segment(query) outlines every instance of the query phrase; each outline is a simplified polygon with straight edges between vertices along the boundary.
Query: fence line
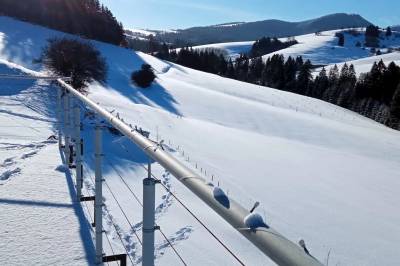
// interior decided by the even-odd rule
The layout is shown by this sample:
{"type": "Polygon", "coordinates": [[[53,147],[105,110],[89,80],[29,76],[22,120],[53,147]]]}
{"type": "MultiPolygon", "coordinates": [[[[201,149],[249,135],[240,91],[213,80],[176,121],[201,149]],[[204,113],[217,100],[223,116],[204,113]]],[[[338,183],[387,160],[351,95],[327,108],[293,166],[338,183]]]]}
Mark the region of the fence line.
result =
{"type": "MultiPolygon", "coordinates": [[[[58,93],[58,119],[61,123],[60,111],[64,110],[64,132],[65,140],[64,151],[66,155],[67,165],[71,166],[73,162],[73,149],[82,143],[75,137],[79,134],[75,124],[72,120],[75,115],[80,113],[80,108],[76,106],[78,112],[72,112],[71,102],[78,100],[94,112],[95,116],[100,117],[105,120],[139,147],[145,154],[158,163],[169,172],[240,233],[272,260],[279,265],[318,266],[323,265],[318,260],[309,254],[303,241],[298,245],[289,240],[269,226],[253,212],[258,205],[258,201],[250,211],[238,203],[220,189],[207,182],[205,178],[187,167],[163,149],[162,142],[158,140],[159,136],[157,127],[157,141],[152,141],[144,136],[142,132],[137,131],[125,123],[117,112],[117,117],[94,102],[65,82],[65,79],[54,77],[10,75],[0,75],[0,79],[33,79],[56,80],[64,94],[58,93]]],[[[103,181],[101,168],[102,160],[101,148],[102,144],[101,131],[98,124],[96,130],[96,141],[95,146],[96,150],[95,189],[95,211],[94,216],[101,220],[96,222],[96,259],[98,263],[121,260],[121,265],[126,265],[126,257],[118,255],[110,256],[103,256],[102,241],[103,228],[98,228],[102,223],[103,202],[102,195],[102,185],[103,181]]],[[[153,228],[143,228],[143,257],[143,266],[154,266],[154,232],[156,228],[155,223],[153,228]],[[153,246],[145,245],[149,242],[153,246]]],[[[154,186],[159,180],[153,179],[149,163],[147,183],[143,181],[144,189],[144,202],[150,206],[154,205],[154,186]]],[[[154,219],[154,210],[148,210],[144,208],[143,219],[143,225],[147,224],[154,219]]],[[[122,238],[115,225],[113,224],[120,239],[123,244],[122,238]]],[[[77,188],[81,183],[76,182],[77,188]]],[[[123,245],[126,251],[129,255],[125,245],[123,245]]],[[[58,135],[61,139],[61,131],[58,135]]],[[[127,257],[132,261],[131,256],[127,257]]]]}
{"type": "Polygon", "coordinates": [[[215,189],[206,182],[206,179],[196,173],[188,168],[171,155],[162,149],[160,143],[149,140],[135,130],[131,128],[118,118],[85,96],[80,93],[61,79],[56,80],[62,88],[69,94],[82,102],[99,116],[106,120],[110,124],[133,142],[152,159],[156,161],[201,199],[240,233],[244,236],[264,253],[279,265],[322,265],[318,260],[306,253],[304,249],[289,240],[267,225],[262,220],[263,225],[259,224],[256,226],[249,225],[248,220],[253,214],[247,209],[239,204],[227,195],[223,195],[229,206],[229,208],[214,195],[215,189]]]}

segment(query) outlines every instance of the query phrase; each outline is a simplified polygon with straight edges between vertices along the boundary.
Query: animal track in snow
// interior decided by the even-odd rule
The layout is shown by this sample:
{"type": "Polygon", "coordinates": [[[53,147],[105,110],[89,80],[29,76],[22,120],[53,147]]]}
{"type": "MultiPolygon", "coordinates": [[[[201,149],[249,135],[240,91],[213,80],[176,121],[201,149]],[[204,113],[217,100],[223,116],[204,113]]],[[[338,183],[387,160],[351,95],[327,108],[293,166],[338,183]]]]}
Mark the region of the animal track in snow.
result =
{"type": "MultiPolygon", "coordinates": [[[[191,226],[187,226],[182,228],[172,235],[173,236],[168,237],[168,239],[172,246],[173,245],[175,245],[181,241],[187,240],[190,236],[190,234],[194,231],[192,227],[191,226]]],[[[158,258],[165,254],[165,249],[169,247],[170,245],[167,241],[162,241],[164,242],[156,246],[156,257],[158,258]]]]}
{"type": "MultiPolygon", "coordinates": [[[[173,198],[171,193],[169,192],[168,192],[162,196],[162,202],[157,206],[155,211],[156,219],[157,219],[168,210],[168,209],[173,203],[173,198]]],[[[165,172],[162,176],[161,183],[169,190],[171,189],[171,185],[170,178],[171,180],[170,173],[166,171],[165,172]]]]}
{"type": "Polygon", "coordinates": [[[47,141],[43,141],[45,142],[35,144],[35,143],[28,144],[24,144],[6,143],[0,143],[0,149],[7,150],[16,150],[29,149],[27,148],[34,149],[38,149],[42,148],[47,145],[46,144],[50,143],[47,141]]]}
{"type": "Polygon", "coordinates": [[[13,176],[21,172],[21,168],[19,167],[12,169],[10,169],[11,166],[16,165],[20,162],[20,160],[25,160],[30,158],[36,155],[41,149],[54,142],[46,140],[42,142],[36,143],[25,144],[5,143],[0,143],[0,150],[17,150],[15,151],[28,149],[31,150],[25,153],[20,156],[19,160],[17,160],[16,157],[11,157],[6,159],[0,164],[0,168],[7,168],[0,176],[0,181],[8,180],[13,176]]]}

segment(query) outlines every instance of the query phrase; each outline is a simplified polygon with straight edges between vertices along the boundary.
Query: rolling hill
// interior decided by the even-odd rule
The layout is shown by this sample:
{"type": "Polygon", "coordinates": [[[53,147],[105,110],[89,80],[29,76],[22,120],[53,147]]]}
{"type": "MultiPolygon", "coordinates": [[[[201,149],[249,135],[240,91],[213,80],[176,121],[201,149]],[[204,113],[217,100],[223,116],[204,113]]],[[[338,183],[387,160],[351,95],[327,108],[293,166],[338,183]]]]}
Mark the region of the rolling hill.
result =
{"type": "Polygon", "coordinates": [[[200,27],[195,27],[187,29],[179,30],[170,33],[166,32],[157,35],[157,39],[173,43],[178,39],[183,40],[193,45],[198,45],[214,43],[232,42],[249,41],[253,41],[265,36],[276,37],[285,37],[330,30],[353,27],[365,27],[371,24],[371,23],[359,15],[341,13],[337,13],[314,19],[298,22],[290,22],[278,20],[267,20],[254,22],[240,23],[234,23],[219,25],[200,27]]]}

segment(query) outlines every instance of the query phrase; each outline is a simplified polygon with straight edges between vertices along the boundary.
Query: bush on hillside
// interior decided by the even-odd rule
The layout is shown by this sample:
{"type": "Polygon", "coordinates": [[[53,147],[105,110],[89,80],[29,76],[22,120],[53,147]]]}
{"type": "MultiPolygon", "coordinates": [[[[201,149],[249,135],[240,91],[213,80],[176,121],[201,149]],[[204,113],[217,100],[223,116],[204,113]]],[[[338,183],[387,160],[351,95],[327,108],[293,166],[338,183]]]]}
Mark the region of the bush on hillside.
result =
{"type": "Polygon", "coordinates": [[[372,47],[376,48],[379,47],[379,38],[380,34],[379,27],[371,25],[366,28],[365,39],[365,45],[368,47],[372,47]]]}
{"type": "Polygon", "coordinates": [[[62,76],[71,78],[71,85],[78,90],[82,90],[86,85],[88,83],[94,81],[104,82],[106,80],[107,72],[107,66],[105,60],[97,49],[90,43],[72,39],[63,38],[51,39],[43,51],[42,60],[45,66],[57,74],[62,76]]]}
{"type": "Polygon", "coordinates": [[[345,41],[345,37],[343,33],[342,32],[338,32],[334,35],[338,38],[338,46],[344,46],[345,41]]]}
{"type": "Polygon", "coordinates": [[[138,86],[142,88],[146,88],[149,87],[156,77],[152,68],[149,64],[143,64],[141,68],[141,70],[133,72],[131,76],[132,81],[138,86]]]}

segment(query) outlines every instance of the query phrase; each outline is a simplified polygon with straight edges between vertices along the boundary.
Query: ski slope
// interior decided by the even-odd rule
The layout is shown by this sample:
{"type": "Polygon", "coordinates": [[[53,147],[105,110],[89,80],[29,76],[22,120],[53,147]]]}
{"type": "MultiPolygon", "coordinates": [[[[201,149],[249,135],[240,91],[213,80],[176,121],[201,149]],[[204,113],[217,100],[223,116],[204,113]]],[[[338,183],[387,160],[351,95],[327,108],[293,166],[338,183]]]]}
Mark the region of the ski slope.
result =
{"type": "MultiPolygon", "coordinates": [[[[151,139],[164,139],[168,150],[190,167],[201,172],[212,182],[245,206],[252,207],[256,200],[262,204],[257,210],[271,226],[293,241],[303,238],[312,255],[325,263],[329,259],[329,265],[398,265],[399,222],[400,216],[399,207],[400,133],[346,110],[315,99],[223,78],[161,61],[151,56],[102,43],[93,42],[107,59],[110,73],[106,85],[91,84],[89,97],[110,111],[114,110],[127,122],[149,131],[151,139]],[[131,71],[139,69],[143,61],[151,64],[157,73],[156,83],[150,89],[139,89],[128,82],[131,71]]],[[[141,247],[119,209],[110,191],[116,196],[140,237],[141,225],[141,208],[122,181],[122,176],[140,200],[142,179],[146,174],[144,167],[148,160],[127,139],[104,131],[104,151],[105,155],[104,176],[111,189],[103,188],[107,211],[104,215],[106,230],[116,254],[128,250],[136,265],[141,263],[141,247]],[[123,245],[119,242],[118,233],[123,239],[123,245]]],[[[189,265],[235,265],[236,263],[206,231],[193,220],[167,192],[157,188],[157,223],[189,265]]],[[[271,261],[257,250],[168,173],[155,164],[152,171],[248,265],[274,265],[271,261]]],[[[0,58],[37,71],[43,71],[42,66],[32,62],[40,53],[48,38],[64,34],[0,16],[0,58]]],[[[89,139],[93,137],[93,121],[89,116],[84,119],[85,155],[85,191],[93,191],[93,145],[89,139]]],[[[179,265],[180,262],[161,236],[156,234],[156,265],[179,265]]],[[[105,242],[106,253],[111,253],[105,242]]]]}

